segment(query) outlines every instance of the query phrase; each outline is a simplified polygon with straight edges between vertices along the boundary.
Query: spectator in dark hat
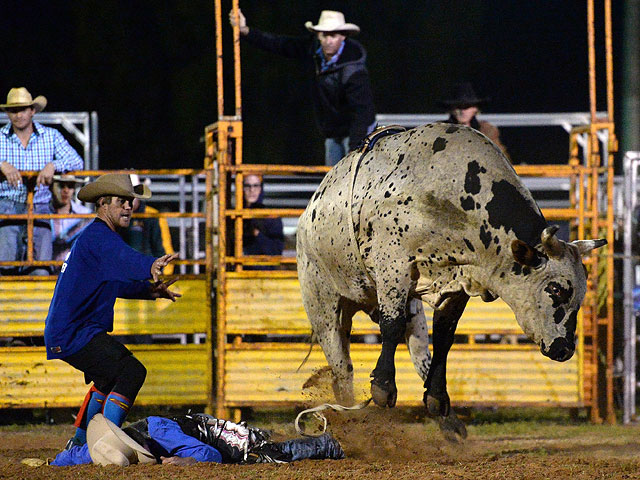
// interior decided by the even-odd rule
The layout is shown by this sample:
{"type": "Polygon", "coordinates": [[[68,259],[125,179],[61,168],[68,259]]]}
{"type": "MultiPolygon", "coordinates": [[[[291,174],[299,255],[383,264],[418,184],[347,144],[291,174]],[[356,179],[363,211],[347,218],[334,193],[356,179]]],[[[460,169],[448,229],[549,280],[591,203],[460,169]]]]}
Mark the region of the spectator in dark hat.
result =
{"type": "Polygon", "coordinates": [[[479,131],[485,135],[499,147],[505,154],[509,158],[506,148],[500,138],[500,132],[498,128],[490,123],[485,121],[478,120],[477,116],[480,111],[481,107],[487,103],[489,99],[485,97],[479,97],[470,82],[461,82],[453,85],[452,92],[448,99],[441,100],[439,103],[446,108],[450,115],[447,122],[469,126],[479,131]]]}

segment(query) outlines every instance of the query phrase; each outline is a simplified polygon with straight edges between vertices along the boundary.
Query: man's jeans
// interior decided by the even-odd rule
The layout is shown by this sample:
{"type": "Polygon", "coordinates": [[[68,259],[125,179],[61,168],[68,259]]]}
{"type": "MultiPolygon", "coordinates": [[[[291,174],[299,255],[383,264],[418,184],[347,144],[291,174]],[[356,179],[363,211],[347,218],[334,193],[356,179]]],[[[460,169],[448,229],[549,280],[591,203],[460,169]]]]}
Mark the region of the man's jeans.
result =
{"type": "MultiPolygon", "coordinates": [[[[0,220],[0,261],[20,261],[26,259],[27,253],[27,233],[26,220],[0,220]]],[[[34,260],[52,260],[52,239],[50,223],[47,219],[34,220],[33,241],[34,260]]],[[[49,269],[45,267],[0,267],[0,274],[8,275],[15,274],[49,275],[49,269]]],[[[6,199],[0,199],[0,214],[27,214],[27,205],[6,199]]],[[[50,209],[48,204],[34,204],[34,213],[51,213],[50,209]]]]}
{"type": "Polygon", "coordinates": [[[334,138],[325,138],[325,166],[333,166],[337,164],[349,151],[349,137],[338,137],[334,138]]]}
{"type": "MultiPolygon", "coordinates": [[[[345,137],[325,138],[325,165],[331,167],[335,165],[350,151],[349,144],[350,137],[345,137]]],[[[377,124],[375,120],[367,129],[367,135],[373,131],[377,124]]]]}

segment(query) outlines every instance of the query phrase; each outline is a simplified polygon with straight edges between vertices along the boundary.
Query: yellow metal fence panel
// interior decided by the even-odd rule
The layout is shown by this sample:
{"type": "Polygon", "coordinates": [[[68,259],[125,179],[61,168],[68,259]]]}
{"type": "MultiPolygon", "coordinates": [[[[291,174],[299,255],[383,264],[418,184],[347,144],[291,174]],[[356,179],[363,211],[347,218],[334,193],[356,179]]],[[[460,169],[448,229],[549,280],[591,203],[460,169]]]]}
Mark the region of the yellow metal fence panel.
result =
{"type": "Polygon", "coordinates": [[[26,335],[43,335],[45,321],[52,296],[55,282],[49,281],[1,281],[0,286],[0,337],[6,337],[26,335]]]}
{"type": "MultiPolygon", "coordinates": [[[[166,299],[159,299],[154,301],[118,299],[114,309],[114,334],[155,334],[202,333],[206,332],[209,315],[207,308],[205,280],[191,279],[178,281],[172,288],[183,295],[178,301],[172,302],[166,299]]],[[[55,285],[55,281],[2,281],[0,287],[0,337],[23,336],[39,336],[43,334],[45,321],[55,285]]]]}
{"type": "MultiPolygon", "coordinates": [[[[47,361],[44,347],[8,347],[0,349],[0,408],[79,407],[88,389],[83,380],[83,374],[61,360],[47,361]]],[[[207,400],[207,345],[136,345],[128,347],[145,366],[148,372],[145,383],[136,401],[136,405],[178,405],[205,404],[207,400]]]]}
{"type": "MultiPolygon", "coordinates": [[[[227,278],[227,282],[227,333],[283,333],[304,335],[310,333],[310,325],[303,306],[298,280],[289,278],[227,278]]],[[[483,334],[490,333],[521,334],[522,332],[511,309],[500,299],[490,303],[483,302],[479,297],[470,298],[457,330],[458,334],[483,334]]],[[[365,313],[359,312],[354,316],[352,334],[377,333],[378,328],[365,313]]],[[[425,304],[425,312],[429,322],[433,311],[425,304]]]]}
{"type": "MultiPolygon", "coordinates": [[[[578,354],[565,363],[554,362],[542,356],[537,348],[528,346],[515,347],[454,345],[450,353],[447,369],[449,394],[453,403],[470,404],[510,405],[515,404],[580,406],[582,401],[578,378],[578,354]]],[[[313,374],[326,365],[326,361],[319,347],[315,347],[306,363],[297,371],[308,352],[308,346],[303,344],[265,344],[229,346],[226,357],[225,386],[225,407],[308,403],[315,404],[325,401],[333,401],[330,382],[325,382],[322,388],[303,389],[303,385],[313,374]]],[[[398,390],[398,405],[422,405],[423,382],[415,371],[406,347],[400,344],[396,356],[396,379],[398,390]]],[[[352,344],[351,354],[354,365],[354,381],[356,397],[360,401],[369,396],[370,373],[375,366],[380,350],[380,345],[352,344]]]]}

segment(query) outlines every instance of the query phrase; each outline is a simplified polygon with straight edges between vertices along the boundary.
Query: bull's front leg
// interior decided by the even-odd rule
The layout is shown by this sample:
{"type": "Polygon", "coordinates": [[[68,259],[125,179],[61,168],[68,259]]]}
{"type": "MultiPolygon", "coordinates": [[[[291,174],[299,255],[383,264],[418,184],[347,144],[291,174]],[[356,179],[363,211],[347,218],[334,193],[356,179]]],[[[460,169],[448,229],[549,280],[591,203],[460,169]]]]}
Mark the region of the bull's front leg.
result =
{"type": "MultiPolygon", "coordinates": [[[[395,379],[395,354],[397,346],[404,338],[407,321],[406,295],[399,292],[393,286],[390,290],[392,294],[391,297],[395,301],[390,303],[381,303],[379,310],[371,314],[379,323],[382,340],[381,352],[375,368],[371,374],[371,394],[376,405],[384,407],[394,407],[397,399],[397,391],[395,379]]],[[[387,295],[387,300],[391,296],[387,295]]]]}
{"type": "Polygon", "coordinates": [[[465,425],[460,421],[451,407],[446,382],[446,369],[447,357],[454,340],[454,336],[458,321],[462,314],[469,298],[466,293],[460,293],[450,298],[444,309],[434,311],[433,320],[433,356],[425,386],[424,402],[429,415],[438,418],[440,428],[447,440],[452,441],[457,441],[456,434],[466,439],[467,434],[465,425]]]}

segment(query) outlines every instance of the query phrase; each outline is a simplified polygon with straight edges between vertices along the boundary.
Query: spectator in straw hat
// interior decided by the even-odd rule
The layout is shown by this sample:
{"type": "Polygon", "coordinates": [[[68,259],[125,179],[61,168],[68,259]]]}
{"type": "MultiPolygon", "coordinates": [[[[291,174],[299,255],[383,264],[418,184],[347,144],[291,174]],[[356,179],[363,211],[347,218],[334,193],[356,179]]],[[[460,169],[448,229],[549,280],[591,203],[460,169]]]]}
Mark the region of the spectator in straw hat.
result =
{"type": "Polygon", "coordinates": [[[181,295],[168,289],[176,280],[164,281],[159,280],[165,266],[177,258],[177,254],[156,258],[139,253],[127,245],[116,231],[128,227],[131,217],[133,198],[151,198],[151,192],[145,184],[133,186],[128,174],[106,174],[79,190],[78,199],[96,204],[96,218],[82,232],[73,245],[61,268],[45,324],[44,337],[48,359],[60,359],[83,372],[87,383],[93,383],[76,419],[76,433],[67,446],[80,445],[86,442],[86,429],[88,421],[100,411],[117,426],[121,425],[145,380],[146,369],[123,344],[107,334],[113,330],[115,298],[148,299],[166,298],[174,302],[181,295]]]}
{"type": "MultiPolygon", "coordinates": [[[[34,213],[50,213],[49,206],[51,195],[49,188],[55,173],[81,169],[83,165],[82,159],[64,138],[58,130],[41,125],[33,120],[34,115],[45,108],[47,101],[44,96],[38,96],[34,99],[25,87],[10,89],[5,104],[1,104],[0,108],[7,113],[10,123],[0,129],[0,214],[23,214],[27,212],[27,187],[21,176],[21,171],[39,171],[35,180],[34,213]]],[[[25,256],[26,221],[0,220],[0,261],[21,261],[25,256]]],[[[34,259],[46,261],[52,259],[52,244],[50,224],[47,220],[36,220],[33,231],[34,259]]],[[[50,273],[48,269],[40,267],[19,272],[46,275],[50,273]]],[[[0,273],[17,273],[15,269],[4,269],[0,268],[0,273]]]]}
{"type": "Polygon", "coordinates": [[[238,9],[238,23],[232,10],[229,15],[232,26],[238,25],[242,37],[249,43],[264,50],[303,61],[312,79],[312,96],[318,125],[325,142],[325,163],[330,166],[335,165],[349,150],[353,150],[375,126],[375,111],[368,71],[365,64],[367,55],[363,46],[351,37],[361,31],[357,25],[346,22],[342,12],[326,10],[322,11],[317,25],[308,20],[304,26],[315,35],[307,37],[292,37],[263,32],[257,29],[248,27],[244,15],[238,9]]]}
{"type": "MultiPolygon", "coordinates": [[[[76,186],[86,183],[86,180],[72,175],[64,175],[54,175],[51,187],[52,196],[51,203],[51,212],[58,214],[88,214],[92,212],[92,209],[75,200],[75,194],[76,186]]],[[[51,219],[52,238],[53,246],[52,260],[63,261],[70,250],[73,243],[82,230],[87,226],[90,221],[88,218],[65,218],[61,219],[51,219]]],[[[56,273],[60,272],[58,267],[56,273]]]]}
{"type": "Polygon", "coordinates": [[[453,85],[449,98],[440,100],[440,104],[445,107],[450,115],[447,122],[469,126],[479,131],[485,135],[497,145],[508,157],[507,150],[500,138],[500,132],[497,127],[488,122],[479,120],[476,117],[480,111],[481,107],[488,103],[488,98],[478,96],[470,82],[462,82],[453,85]]]}

